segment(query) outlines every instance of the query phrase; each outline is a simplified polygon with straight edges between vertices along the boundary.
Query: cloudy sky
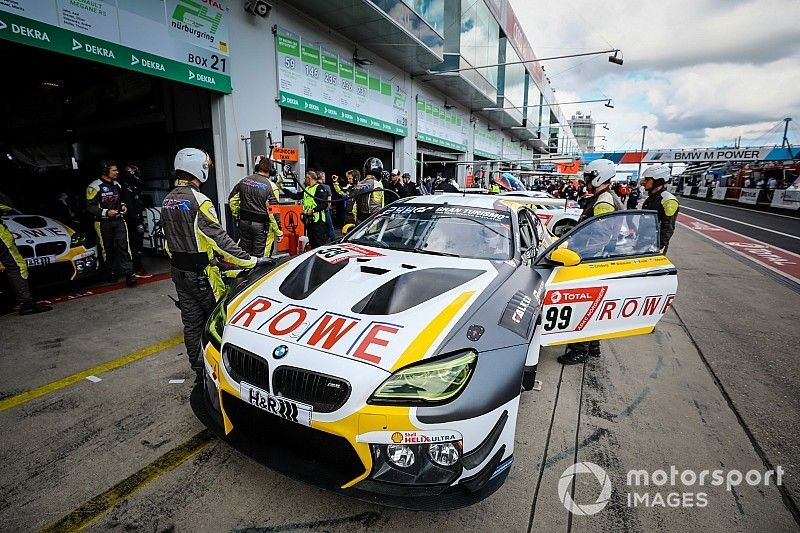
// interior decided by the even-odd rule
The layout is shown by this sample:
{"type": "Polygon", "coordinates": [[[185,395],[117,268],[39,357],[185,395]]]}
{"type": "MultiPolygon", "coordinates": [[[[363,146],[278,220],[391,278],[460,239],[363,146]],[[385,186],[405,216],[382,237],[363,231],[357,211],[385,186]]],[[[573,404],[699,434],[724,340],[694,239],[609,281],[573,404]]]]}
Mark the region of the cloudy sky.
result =
{"type": "Polygon", "coordinates": [[[741,135],[743,145],[781,144],[783,117],[794,117],[788,136],[793,145],[800,145],[800,0],[668,0],[608,1],[570,0],[555,2],[510,0],[538,57],[544,57],[619,47],[625,56],[622,68],[607,61],[607,55],[544,62],[559,101],[568,101],[612,97],[615,109],[605,108],[602,103],[563,106],[567,118],[578,109],[591,113],[597,122],[609,122],[606,141],[596,140],[605,150],[639,149],[643,124],[647,125],[646,148],[729,146],[741,135]]]}

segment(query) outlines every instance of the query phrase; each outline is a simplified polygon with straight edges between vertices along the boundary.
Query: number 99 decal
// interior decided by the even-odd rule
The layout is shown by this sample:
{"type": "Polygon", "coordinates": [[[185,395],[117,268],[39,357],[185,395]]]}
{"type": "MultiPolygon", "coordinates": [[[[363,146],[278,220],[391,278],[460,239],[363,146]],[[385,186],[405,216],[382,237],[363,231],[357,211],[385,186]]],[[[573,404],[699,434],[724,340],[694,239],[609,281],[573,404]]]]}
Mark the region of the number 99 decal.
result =
{"type": "Polygon", "coordinates": [[[572,313],[572,307],[567,305],[560,308],[556,307],[549,307],[545,313],[543,320],[543,327],[545,331],[553,331],[554,329],[563,330],[567,329],[571,323],[572,313]]]}

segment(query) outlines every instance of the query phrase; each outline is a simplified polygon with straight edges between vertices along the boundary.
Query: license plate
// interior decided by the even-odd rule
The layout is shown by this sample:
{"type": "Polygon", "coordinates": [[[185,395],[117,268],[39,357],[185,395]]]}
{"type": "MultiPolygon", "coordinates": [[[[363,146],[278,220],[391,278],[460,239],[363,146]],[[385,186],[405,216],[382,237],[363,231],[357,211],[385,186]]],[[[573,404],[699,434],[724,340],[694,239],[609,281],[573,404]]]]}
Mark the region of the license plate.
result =
{"type": "Polygon", "coordinates": [[[55,255],[49,256],[43,256],[31,258],[26,258],[26,262],[29,267],[37,266],[41,266],[48,265],[55,262],[55,255]]]}
{"type": "Polygon", "coordinates": [[[272,395],[265,391],[244,382],[240,383],[240,395],[241,399],[263,410],[292,422],[311,427],[313,406],[301,403],[281,397],[272,395]]]}

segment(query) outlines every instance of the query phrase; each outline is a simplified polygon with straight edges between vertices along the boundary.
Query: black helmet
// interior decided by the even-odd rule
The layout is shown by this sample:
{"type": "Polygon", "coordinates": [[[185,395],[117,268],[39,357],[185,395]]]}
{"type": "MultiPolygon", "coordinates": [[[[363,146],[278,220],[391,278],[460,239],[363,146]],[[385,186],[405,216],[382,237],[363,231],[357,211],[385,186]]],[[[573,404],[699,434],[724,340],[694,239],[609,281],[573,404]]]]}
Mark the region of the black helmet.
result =
{"type": "Polygon", "coordinates": [[[139,183],[141,176],[138,166],[134,165],[127,165],[124,170],[124,176],[123,174],[124,179],[128,181],[134,183],[139,183]]]}
{"type": "Polygon", "coordinates": [[[376,179],[381,179],[383,171],[383,163],[379,158],[375,157],[371,157],[366,160],[363,169],[363,177],[366,177],[368,175],[372,175],[376,179]]]}

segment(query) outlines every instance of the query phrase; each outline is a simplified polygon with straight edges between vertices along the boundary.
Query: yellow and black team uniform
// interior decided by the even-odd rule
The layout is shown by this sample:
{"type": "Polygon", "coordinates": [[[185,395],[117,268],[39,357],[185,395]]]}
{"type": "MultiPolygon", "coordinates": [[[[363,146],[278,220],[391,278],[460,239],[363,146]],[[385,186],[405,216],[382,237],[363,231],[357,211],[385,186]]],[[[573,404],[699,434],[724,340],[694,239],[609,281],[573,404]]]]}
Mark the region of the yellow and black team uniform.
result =
{"type": "Polygon", "coordinates": [[[276,240],[281,238],[283,234],[279,225],[271,211],[272,206],[278,204],[279,196],[277,187],[273,185],[268,176],[264,174],[256,173],[241,180],[235,185],[229,197],[229,203],[233,216],[238,219],[239,245],[242,249],[252,255],[259,257],[271,255],[273,245],[276,240]]]}
{"type": "Polygon", "coordinates": [[[328,234],[326,212],[329,201],[329,197],[326,190],[318,184],[315,180],[314,183],[306,186],[303,190],[295,193],[284,190],[284,194],[291,198],[302,202],[304,226],[309,240],[309,245],[312,249],[323,245],[327,242],[328,234]]]}
{"type": "Polygon", "coordinates": [[[384,195],[382,191],[382,183],[370,174],[363,178],[354,189],[353,195],[354,199],[353,214],[357,223],[361,223],[383,207],[384,203],[384,195]]]}
{"type": "MultiPolygon", "coordinates": [[[[10,231],[0,219],[0,263],[7,275],[10,286],[16,297],[20,310],[20,314],[28,314],[50,310],[50,306],[37,306],[32,299],[28,281],[28,273],[27,264],[16,246],[14,237],[10,231]]],[[[0,203],[0,215],[9,213],[13,210],[10,206],[0,203]]]]}
{"type": "Polygon", "coordinates": [[[121,212],[124,205],[122,198],[122,186],[115,180],[108,181],[101,179],[97,179],[90,183],[86,190],[86,209],[95,219],[94,225],[97,236],[103,262],[100,270],[108,279],[112,279],[115,261],[119,261],[119,267],[125,275],[128,285],[136,284],[133,267],[127,225],[121,212]],[[117,211],[116,216],[112,217],[108,216],[110,210],[117,211]]]}
{"type": "Polygon", "coordinates": [[[679,203],[676,197],[661,185],[657,188],[649,193],[642,206],[642,209],[649,210],[655,210],[658,214],[660,244],[664,254],[666,254],[670,240],[674,232],[675,225],[679,209],[679,203]]]}
{"type": "Polygon", "coordinates": [[[221,227],[212,202],[194,184],[179,178],[174,189],[167,195],[162,204],[161,221],[166,240],[166,248],[171,260],[171,274],[178,295],[182,321],[184,325],[184,340],[190,362],[194,369],[202,368],[200,339],[203,326],[216,305],[217,300],[223,296],[225,288],[215,257],[240,268],[253,268],[257,263],[257,259],[241,249],[221,227]]]}

